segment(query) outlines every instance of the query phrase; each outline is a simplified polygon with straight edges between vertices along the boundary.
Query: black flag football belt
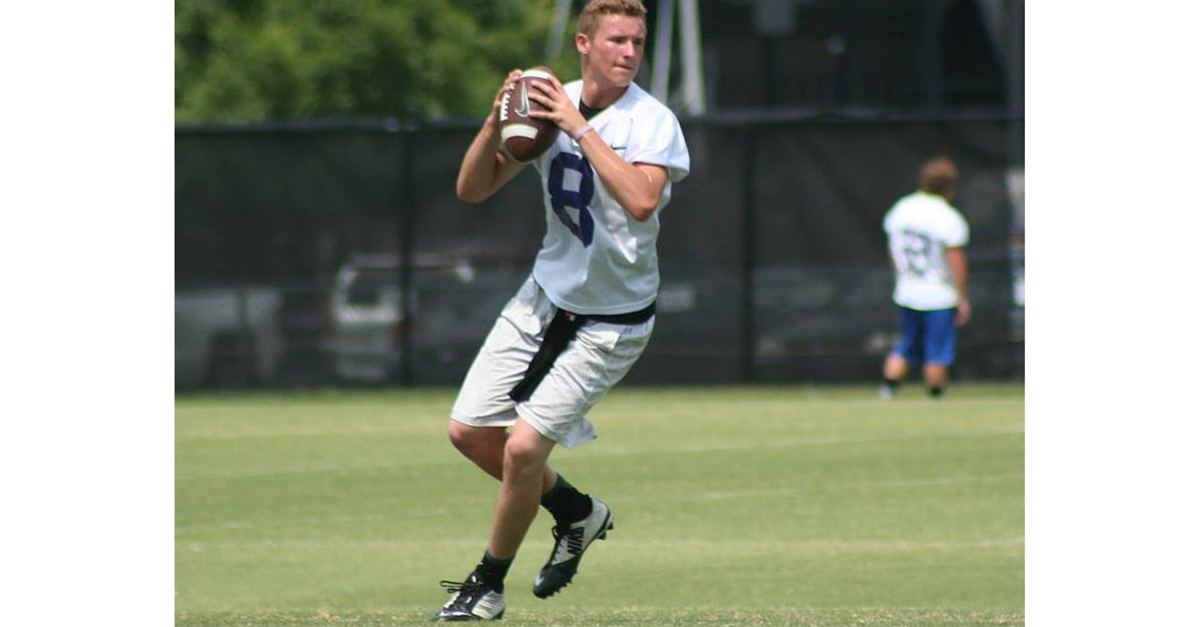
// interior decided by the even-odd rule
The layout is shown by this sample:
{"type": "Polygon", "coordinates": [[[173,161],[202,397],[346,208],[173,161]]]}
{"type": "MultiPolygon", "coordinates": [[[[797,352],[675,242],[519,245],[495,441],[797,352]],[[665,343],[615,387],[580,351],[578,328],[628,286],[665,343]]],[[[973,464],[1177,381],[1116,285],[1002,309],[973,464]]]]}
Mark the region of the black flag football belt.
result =
{"type": "Polygon", "coordinates": [[[521,381],[516,384],[508,394],[511,399],[518,402],[527,400],[548,372],[558,356],[575,336],[579,327],[589,320],[618,324],[630,325],[642,323],[655,315],[655,303],[651,303],[648,307],[635,312],[612,315],[577,314],[561,309],[557,309],[545,332],[545,336],[541,345],[531,361],[521,381]]]}

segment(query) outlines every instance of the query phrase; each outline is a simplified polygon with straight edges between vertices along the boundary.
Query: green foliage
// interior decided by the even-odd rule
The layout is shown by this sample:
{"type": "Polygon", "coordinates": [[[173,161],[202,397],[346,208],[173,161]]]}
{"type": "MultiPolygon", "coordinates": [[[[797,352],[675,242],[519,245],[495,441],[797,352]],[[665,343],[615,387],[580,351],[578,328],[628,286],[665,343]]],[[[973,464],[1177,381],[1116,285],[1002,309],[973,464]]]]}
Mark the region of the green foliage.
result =
{"type": "Polygon", "coordinates": [[[423,120],[452,116],[483,116],[504,76],[509,69],[547,63],[560,70],[579,72],[573,49],[565,50],[560,60],[542,58],[555,7],[550,0],[233,0],[175,0],[175,108],[178,122],[279,120],[331,117],[396,117],[423,120]]]}

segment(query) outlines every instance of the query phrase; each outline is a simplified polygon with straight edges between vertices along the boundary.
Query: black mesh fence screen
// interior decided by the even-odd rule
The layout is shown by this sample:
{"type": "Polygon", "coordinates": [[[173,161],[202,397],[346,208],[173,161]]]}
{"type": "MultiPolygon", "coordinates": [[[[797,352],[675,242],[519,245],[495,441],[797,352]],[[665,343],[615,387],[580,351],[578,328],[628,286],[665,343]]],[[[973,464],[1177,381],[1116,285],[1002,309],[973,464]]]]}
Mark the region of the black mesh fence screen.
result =
{"type": "MultiPolygon", "coordinates": [[[[500,309],[529,272],[546,225],[536,175],[527,171],[482,205],[468,205],[455,198],[454,187],[459,162],[476,129],[467,124],[414,128],[369,124],[178,128],[176,134],[176,385],[179,390],[231,386],[310,386],[354,384],[458,384],[500,309]]],[[[626,380],[631,383],[873,381],[899,329],[890,299],[892,279],[880,220],[893,201],[912,190],[920,163],[936,153],[953,156],[963,174],[955,201],[972,226],[971,282],[975,319],[962,331],[955,376],[963,378],[1023,377],[1023,297],[1013,300],[1020,258],[1008,180],[1023,164],[1023,122],[997,119],[880,122],[703,119],[683,123],[692,158],[692,174],[674,188],[673,199],[661,215],[659,317],[650,347],[626,380]]]]}

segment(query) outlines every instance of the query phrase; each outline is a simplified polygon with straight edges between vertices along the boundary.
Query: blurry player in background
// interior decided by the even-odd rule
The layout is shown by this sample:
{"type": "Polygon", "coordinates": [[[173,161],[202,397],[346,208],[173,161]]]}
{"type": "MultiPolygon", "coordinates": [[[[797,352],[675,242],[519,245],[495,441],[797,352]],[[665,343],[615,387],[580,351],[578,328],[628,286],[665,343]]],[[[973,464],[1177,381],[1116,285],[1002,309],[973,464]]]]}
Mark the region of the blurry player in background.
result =
{"type": "Polygon", "coordinates": [[[911,364],[923,365],[924,380],[932,398],[941,398],[946,384],[948,368],[955,358],[957,328],[967,323],[971,313],[967,280],[968,270],[965,249],[969,239],[968,224],[959,211],[950,204],[958,178],[958,169],[948,158],[940,157],[924,163],[919,176],[919,190],[898,200],[886,214],[883,225],[888,237],[890,253],[896,275],[893,299],[900,309],[902,336],[898,345],[886,359],[881,397],[890,401],[911,364]]]}
{"type": "MultiPolygon", "coordinates": [[[[672,184],[687,176],[691,161],[675,114],[633,83],[644,55],[646,36],[645,8],[635,0],[593,0],[581,12],[575,42],[581,57],[581,81],[535,85],[529,97],[548,108],[530,115],[552,120],[562,129],[556,144],[533,162],[543,187],[546,233],[530,278],[504,308],[466,376],[450,416],[449,438],[461,453],[501,483],[490,539],[481,561],[463,582],[443,582],[452,595],[433,621],[499,619],[505,610],[505,576],[541,504],[555,517],[553,550],[534,583],[533,594],[544,599],[570,583],[586,548],[612,528],[612,512],[605,502],[577,490],[547,464],[555,445],[578,446],[596,437],[585,414],[625,375],[645,349],[653,328],[659,280],[656,246],[660,212],[670,199],[672,184]]],[[[490,197],[524,167],[500,154],[499,110],[502,98],[521,74],[514,70],[498,92],[493,109],[463,158],[456,191],[465,202],[478,203],[490,197]]],[[[535,216],[514,213],[513,219],[532,220],[535,216]]]]}

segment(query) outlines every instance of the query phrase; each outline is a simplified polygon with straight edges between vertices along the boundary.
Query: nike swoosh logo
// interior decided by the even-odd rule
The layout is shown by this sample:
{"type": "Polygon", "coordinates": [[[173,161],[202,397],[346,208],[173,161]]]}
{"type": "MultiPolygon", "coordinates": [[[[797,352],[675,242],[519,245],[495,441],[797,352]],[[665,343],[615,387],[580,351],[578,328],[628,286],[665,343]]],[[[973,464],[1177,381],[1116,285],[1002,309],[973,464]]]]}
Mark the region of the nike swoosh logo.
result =
{"type": "Polygon", "coordinates": [[[528,117],[529,109],[529,103],[527,90],[527,86],[525,82],[520,82],[520,98],[519,105],[515,111],[518,116],[524,117],[528,117]]]}

